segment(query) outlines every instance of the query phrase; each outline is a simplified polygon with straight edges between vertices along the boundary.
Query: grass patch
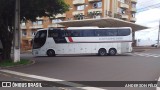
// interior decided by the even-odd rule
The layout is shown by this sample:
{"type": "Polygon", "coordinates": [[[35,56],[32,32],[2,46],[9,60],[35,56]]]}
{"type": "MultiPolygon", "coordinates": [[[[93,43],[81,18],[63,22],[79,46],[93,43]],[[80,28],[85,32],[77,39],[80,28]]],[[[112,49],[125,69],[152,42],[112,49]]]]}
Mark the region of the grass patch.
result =
{"type": "Polygon", "coordinates": [[[16,62],[15,64],[12,60],[5,60],[2,62],[0,62],[0,67],[8,67],[12,66],[25,65],[30,64],[32,62],[30,60],[22,59],[21,58],[20,62],[16,62]]]}

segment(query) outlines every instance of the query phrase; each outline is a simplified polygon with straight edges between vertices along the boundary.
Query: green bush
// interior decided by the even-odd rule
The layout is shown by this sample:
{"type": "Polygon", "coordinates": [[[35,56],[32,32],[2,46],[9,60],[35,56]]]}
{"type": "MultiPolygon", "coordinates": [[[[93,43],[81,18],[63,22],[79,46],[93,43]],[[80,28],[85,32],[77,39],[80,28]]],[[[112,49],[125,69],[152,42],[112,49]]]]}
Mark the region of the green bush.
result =
{"type": "Polygon", "coordinates": [[[0,67],[4,67],[13,66],[22,65],[26,65],[32,62],[29,60],[21,59],[20,62],[16,62],[15,64],[12,60],[5,60],[2,62],[0,62],[0,67]]]}

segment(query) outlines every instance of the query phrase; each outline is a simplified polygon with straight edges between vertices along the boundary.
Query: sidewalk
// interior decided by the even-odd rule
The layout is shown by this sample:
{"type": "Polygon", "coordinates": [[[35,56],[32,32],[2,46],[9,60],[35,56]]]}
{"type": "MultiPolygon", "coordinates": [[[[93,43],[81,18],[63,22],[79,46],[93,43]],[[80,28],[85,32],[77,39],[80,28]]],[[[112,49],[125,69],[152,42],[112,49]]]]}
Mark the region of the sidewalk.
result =
{"type": "Polygon", "coordinates": [[[133,52],[141,52],[153,49],[160,49],[160,48],[153,47],[149,46],[135,46],[137,47],[133,47],[133,52]]]}

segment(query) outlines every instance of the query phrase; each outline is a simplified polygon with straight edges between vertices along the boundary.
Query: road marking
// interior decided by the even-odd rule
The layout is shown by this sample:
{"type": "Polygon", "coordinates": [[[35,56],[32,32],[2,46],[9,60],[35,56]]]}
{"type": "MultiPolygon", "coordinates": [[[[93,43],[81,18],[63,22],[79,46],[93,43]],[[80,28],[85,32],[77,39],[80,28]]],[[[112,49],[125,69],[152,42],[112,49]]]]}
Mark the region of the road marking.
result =
{"type": "MultiPolygon", "coordinates": [[[[11,71],[11,70],[0,70],[1,72],[4,72],[4,73],[9,73],[9,74],[17,75],[17,76],[23,76],[23,77],[34,78],[34,79],[44,80],[44,81],[65,81],[66,82],[65,80],[55,79],[55,78],[49,78],[50,77],[38,76],[38,75],[26,74],[26,73],[16,72],[16,71],[11,71]]],[[[106,90],[107,89],[97,88],[97,87],[75,87],[75,88],[83,89],[83,90],[106,90]]],[[[68,83],[60,83],[60,84],[64,84],[67,85],[68,84],[69,86],[79,86],[80,85],[80,86],[84,86],[80,84],[76,84],[76,83],[68,82],[68,83]],[[69,83],[69,84],[68,83],[69,83]]]]}
{"type": "Polygon", "coordinates": [[[8,77],[12,77],[10,75],[2,73],[0,73],[2,75],[8,77]]]}
{"type": "Polygon", "coordinates": [[[24,81],[33,81],[28,79],[23,78],[18,78],[24,81]]]}
{"type": "Polygon", "coordinates": [[[153,57],[153,55],[146,53],[138,53],[138,55],[148,57],[153,57]]]}
{"type": "Polygon", "coordinates": [[[64,88],[61,87],[57,89],[64,90],[72,90],[70,89],[64,88]]]}
{"type": "Polygon", "coordinates": [[[157,57],[155,58],[160,57],[160,55],[158,54],[146,53],[133,53],[128,55],[137,56],[138,56],[151,57],[157,57]]]}

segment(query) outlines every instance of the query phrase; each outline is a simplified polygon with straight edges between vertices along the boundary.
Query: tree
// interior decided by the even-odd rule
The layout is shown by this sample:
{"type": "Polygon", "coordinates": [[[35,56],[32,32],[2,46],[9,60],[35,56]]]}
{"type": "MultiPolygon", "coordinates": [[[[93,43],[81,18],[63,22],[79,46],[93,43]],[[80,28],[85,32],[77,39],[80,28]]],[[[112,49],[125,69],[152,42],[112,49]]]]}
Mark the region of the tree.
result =
{"type": "MultiPolygon", "coordinates": [[[[60,14],[64,13],[69,10],[69,5],[68,5],[63,1],[65,0],[21,0],[20,7],[20,17],[21,21],[25,21],[29,20],[34,21],[36,20],[36,17],[40,17],[45,16],[52,17],[57,14],[62,13],[60,14]]],[[[2,43],[3,48],[2,53],[2,60],[10,60],[11,58],[10,53],[11,55],[11,50],[13,38],[14,27],[14,23],[15,7],[15,0],[0,0],[1,4],[0,2],[0,39],[2,43]]]]}

